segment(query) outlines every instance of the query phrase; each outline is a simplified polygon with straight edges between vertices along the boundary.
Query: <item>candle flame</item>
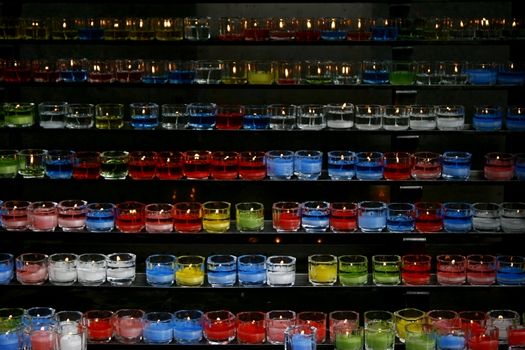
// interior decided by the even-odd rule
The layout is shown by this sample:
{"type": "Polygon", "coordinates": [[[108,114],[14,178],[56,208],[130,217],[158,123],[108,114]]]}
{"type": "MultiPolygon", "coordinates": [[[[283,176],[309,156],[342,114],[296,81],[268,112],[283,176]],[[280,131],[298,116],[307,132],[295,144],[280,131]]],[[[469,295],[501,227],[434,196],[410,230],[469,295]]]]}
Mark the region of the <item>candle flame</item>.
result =
{"type": "Polygon", "coordinates": [[[282,315],[279,315],[279,319],[282,320],[283,319],[282,315]]]}
{"type": "Polygon", "coordinates": [[[453,259],[451,262],[452,266],[453,265],[455,264],[455,260],[453,259]]]}
{"type": "Polygon", "coordinates": [[[336,28],[336,21],[337,20],[333,19],[332,18],[330,28],[333,30],[337,29],[336,28]]]}
{"type": "Polygon", "coordinates": [[[285,24],[283,19],[279,19],[279,28],[282,29],[284,28],[285,24]]]}
{"type": "Polygon", "coordinates": [[[230,33],[231,31],[231,29],[230,24],[227,24],[226,28],[226,32],[230,33]]]}
{"type": "Polygon", "coordinates": [[[284,72],[285,78],[288,78],[289,74],[288,68],[285,68],[284,72]]]}
{"type": "Polygon", "coordinates": [[[305,20],[307,21],[306,24],[308,30],[310,30],[312,28],[312,24],[310,19],[305,20]]]}

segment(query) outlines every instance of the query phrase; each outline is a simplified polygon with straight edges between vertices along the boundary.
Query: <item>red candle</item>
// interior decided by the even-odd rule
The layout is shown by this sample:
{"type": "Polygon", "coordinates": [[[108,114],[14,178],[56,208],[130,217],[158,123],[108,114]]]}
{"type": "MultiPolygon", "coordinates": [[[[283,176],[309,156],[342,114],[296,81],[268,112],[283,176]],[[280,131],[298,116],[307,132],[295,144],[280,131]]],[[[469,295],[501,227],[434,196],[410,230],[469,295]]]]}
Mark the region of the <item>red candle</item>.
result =
{"type": "Polygon", "coordinates": [[[467,257],[467,280],[469,284],[478,285],[489,285],[495,283],[496,279],[496,259],[494,256],[486,255],[471,255],[467,257]]]}
{"type": "Polygon", "coordinates": [[[402,265],[401,274],[403,282],[408,285],[425,285],[430,283],[431,261],[431,257],[427,255],[406,255],[402,257],[402,265]]]}
{"type": "Polygon", "coordinates": [[[326,338],[326,325],[327,317],[326,313],[311,311],[313,312],[306,311],[308,312],[301,312],[297,314],[297,325],[305,325],[312,326],[317,328],[317,343],[323,343],[326,338]]]}
{"type": "Polygon", "coordinates": [[[497,350],[498,348],[499,343],[498,339],[485,339],[482,335],[478,335],[470,338],[468,342],[468,348],[471,350],[497,350]]]}
{"type": "Polygon", "coordinates": [[[39,330],[32,331],[30,337],[31,349],[38,350],[53,350],[54,348],[55,337],[53,332],[51,330],[47,330],[43,327],[39,330]]]}
{"type": "Polygon", "coordinates": [[[433,202],[419,202],[415,204],[415,210],[416,214],[415,221],[415,229],[420,232],[437,232],[441,231],[443,227],[442,212],[442,207],[441,203],[433,202]]]}
{"type": "Polygon", "coordinates": [[[423,180],[436,179],[440,177],[442,169],[440,159],[441,155],[436,153],[430,152],[416,152],[413,156],[412,167],[411,172],[411,176],[417,180],[423,180]]]}
{"type": "Polygon", "coordinates": [[[506,153],[493,152],[485,155],[484,171],[484,175],[487,180],[509,180],[513,178],[514,174],[514,158],[512,154],[506,153]]]}
{"type": "Polygon", "coordinates": [[[508,329],[508,342],[509,346],[525,346],[525,326],[521,325],[517,326],[510,326],[508,329]]]}
{"type": "Polygon", "coordinates": [[[405,180],[410,179],[411,173],[411,157],[409,153],[405,152],[386,152],[384,155],[384,178],[388,180],[405,180]]]}
{"type": "Polygon", "coordinates": [[[178,179],[182,178],[183,174],[182,167],[182,153],[176,152],[164,151],[166,152],[159,152],[158,154],[156,166],[156,175],[159,179],[164,180],[171,180],[178,179]]]}
{"type": "Polygon", "coordinates": [[[213,344],[227,344],[235,338],[236,330],[236,324],[235,315],[228,311],[221,310],[219,311],[211,311],[204,314],[203,321],[203,334],[208,341],[213,344]]]}
{"type": "Polygon", "coordinates": [[[88,325],[88,340],[92,342],[106,342],[110,341],[113,334],[113,329],[112,324],[110,319],[102,318],[97,318],[93,319],[87,319],[88,325]]]}
{"type": "Polygon", "coordinates": [[[242,125],[242,121],[245,114],[238,112],[222,112],[218,111],[216,115],[216,129],[225,130],[241,129],[242,125]]]}
{"type": "Polygon", "coordinates": [[[188,233],[192,233],[199,232],[202,228],[202,207],[201,203],[195,202],[179,202],[174,205],[173,215],[174,221],[174,228],[177,232],[188,233]]]}
{"type": "Polygon", "coordinates": [[[357,224],[357,205],[354,203],[345,203],[341,202],[339,203],[332,203],[330,211],[330,227],[333,232],[352,232],[356,230],[357,224]]]}
{"type": "Polygon", "coordinates": [[[265,41],[269,39],[269,31],[268,29],[260,28],[250,28],[244,30],[244,39],[247,41],[265,41]]]}
{"type": "Polygon", "coordinates": [[[266,169],[265,152],[252,151],[240,152],[239,169],[239,174],[240,178],[247,180],[263,180],[266,176],[266,169]]]}
{"type": "Polygon", "coordinates": [[[129,174],[132,179],[136,179],[143,180],[152,179],[155,177],[155,173],[157,161],[157,156],[155,152],[146,152],[139,151],[135,152],[130,152],[130,159],[128,164],[128,168],[129,174]]]}
{"type": "Polygon", "coordinates": [[[218,35],[218,40],[225,41],[237,41],[244,40],[244,35],[241,33],[224,33],[226,34],[222,34],[218,35]]]}
{"type": "Polygon", "coordinates": [[[145,210],[144,212],[145,205],[141,203],[137,202],[130,201],[117,204],[116,209],[116,228],[122,232],[140,232],[145,225],[145,210]]]}
{"type": "Polygon", "coordinates": [[[183,174],[189,179],[205,179],[209,177],[210,173],[210,152],[206,151],[189,151],[184,153],[183,174]]]}
{"type": "Polygon", "coordinates": [[[277,202],[273,204],[272,209],[273,228],[279,232],[295,232],[301,227],[300,205],[298,202],[277,202]]]}
{"type": "Polygon", "coordinates": [[[228,180],[237,179],[239,172],[239,153],[235,152],[217,151],[211,153],[211,162],[210,171],[211,177],[215,179],[228,180]]]}
{"type": "Polygon", "coordinates": [[[239,343],[250,344],[257,344],[264,343],[266,337],[264,321],[265,315],[263,312],[241,312],[237,314],[237,339],[239,343]]]}
{"type": "Polygon", "coordinates": [[[360,41],[369,40],[371,39],[372,33],[369,31],[362,31],[364,32],[359,31],[355,32],[353,31],[349,31],[347,34],[347,40],[360,41]]]}
{"type": "Polygon", "coordinates": [[[439,284],[448,285],[459,285],[465,283],[466,279],[466,257],[459,255],[437,255],[437,280],[439,284]]]}
{"type": "Polygon", "coordinates": [[[320,40],[320,32],[316,30],[303,30],[305,31],[300,31],[296,32],[296,40],[299,41],[316,41],[320,40]]]}

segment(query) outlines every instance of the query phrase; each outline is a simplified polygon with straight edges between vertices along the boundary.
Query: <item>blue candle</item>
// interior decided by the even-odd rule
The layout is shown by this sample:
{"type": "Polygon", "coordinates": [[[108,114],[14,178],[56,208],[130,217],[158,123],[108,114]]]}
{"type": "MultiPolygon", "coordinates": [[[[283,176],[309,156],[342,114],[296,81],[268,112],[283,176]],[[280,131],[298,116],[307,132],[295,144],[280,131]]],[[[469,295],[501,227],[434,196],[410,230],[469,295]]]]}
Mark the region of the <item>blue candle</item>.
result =
{"type": "Polygon", "coordinates": [[[68,69],[70,70],[61,70],[59,73],[59,80],[65,82],[86,82],[88,78],[88,75],[87,70],[82,69],[80,70],[74,70],[68,69]]]}
{"type": "Polygon", "coordinates": [[[443,206],[443,221],[444,229],[449,232],[469,232],[472,228],[472,212],[471,205],[467,203],[444,203],[443,206]]]}
{"type": "Polygon", "coordinates": [[[449,335],[440,336],[438,339],[437,345],[438,349],[443,350],[463,350],[465,347],[465,340],[464,336],[460,335],[456,335],[448,334],[449,335]]]}
{"type": "Polygon", "coordinates": [[[525,283],[525,258],[518,256],[499,256],[497,259],[497,275],[496,277],[498,284],[507,285],[517,285],[525,283]]]}
{"type": "Polygon", "coordinates": [[[444,152],[442,159],[442,178],[449,180],[467,180],[470,175],[471,160],[472,154],[465,152],[444,152]]]}
{"type": "Polygon", "coordinates": [[[356,154],[356,177],[360,180],[381,180],[383,177],[383,154],[379,152],[360,152],[356,154]]]}
{"type": "Polygon", "coordinates": [[[371,39],[376,41],[395,40],[396,40],[398,35],[399,31],[398,27],[385,25],[376,25],[372,27],[372,35],[371,39]]]}
{"type": "Polygon", "coordinates": [[[509,63],[506,67],[501,68],[498,72],[497,77],[497,83],[503,85],[524,85],[525,79],[525,71],[520,69],[519,67],[515,67],[513,63],[509,63]]]}
{"type": "Polygon", "coordinates": [[[168,74],[144,74],[141,78],[142,82],[148,84],[164,84],[168,82],[168,74]]]}
{"type": "Polygon", "coordinates": [[[104,36],[104,31],[102,28],[94,27],[82,27],[78,29],[79,40],[102,40],[104,36]]]}
{"type": "Polygon", "coordinates": [[[390,216],[387,217],[386,226],[389,232],[410,232],[414,230],[415,222],[415,218],[412,216],[404,215],[400,215],[390,216]]]}
{"type": "Polygon", "coordinates": [[[4,331],[0,331],[0,350],[16,350],[20,349],[19,344],[19,337],[17,328],[12,330],[4,331]]]}
{"type": "Polygon", "coordinates": [[[362,80],[363,84],[389,84],[389,78],[390,72],[387,70],[375,70],[365,69],[362,74],[362,80]]]}
{"type": "Polygon", "coordinates": [[[13,256],[10,254],[9,254],[4,253],[0,254],[0,284],[9,284],[13,276],[13,269],[14,265],[13,260],[13,256]]]}
{"type": "Polygon", "coordinates": [[[284,150],[280,151],[276,150],[277,151],[268,151],[266,155],[267,173],[270,179],[282,180],[285,179],[290,179],[293,174],[294,166],[294,152],[292,151],[284,150]]]}
{"type": "Polygon", "coordinates": [[[153,343],[157,344],[168,343],[172,341],[173,335],[172,322],[156,321],[150,321],[145,324],[143,332],[144,343],[153,343]]]}
{"type": "Polygon", "coordinates": [[[468,78],[470,84],[475,85],[492,85],[496,84],[497,77],[497,73],[495,69],[489,65],[479,65],[479,68],[471,68],[466,70],[468,78]]]}
{"type": "Polygon", "coordinates": [[[328,174],[332,180],[349,180],[353,178],[355,174],[355,154],[350,151],[329,151],[328,154],[328,174]]]}
{"type": "Polygon", "coordinates": [[[147,268],[146,271],[147,282],[152,285],[157,287],[162,286],[169,286],[173,284],[174,280],[175,269],[171,267],[163,265],[155,265],[150,268],[147,268]]]}
{"type": "Polygon", "coordinates": [[[98,204],[94,203],[92,204],[88,204],[88,211],[86,215],[86,229],[89,231],[97,231],[104,232],[111,231],[114,227],[115,216],[114,211],[114,206],[108,203],[106,204],[98,204]]]}
{"type": "Polygon", "coordinates": [[[347,32],[344,30],[322,30],[324,31],[320,31],[320,38],[323,40],[335,41],[342,40],[346,40],[347,32]]]}
{"type": "Polygon", "coordinates": [[[55,160],[46,160],[45,165],[45,171],[47,176],[52,179],[71,179],[73,172],[73,164],[72,159],[59,159],[55,160]]]}
{"type": "Polygon", "coordinates": [[[158,115],[150,114],[143,114],[139,115],[132,115],[131,118],[131,126],[136,129],[149,129],[156,128],[158,125],[158,115]]]}
{"type": "Polygon", "coordinates": [[[473,117],[473,125],[474,129],[482,131],[489,131],[500,130],[502,127],[502,110],[500,106],[478,106],[480,107],[475,107],[475,111],[473,117]]]}
{"type": "Polygon", "coordinates": [[[208,281],[213,287],[217,287],[232,286],[236,283],[237,271],[237,266],[236,257],[232,255],[212,255],[207,258],[207,266],[208,274],[207,272],[208,281]]]}
{"type": "Polygon", "coordinates": [[[294,158],[294,173],[302,180],[317,180],[321,174],[322,168],[322,157],[323,153],[319,151],[311,150],[313,151],[306,150],[296,151],[294,158]]]}
{"type": "Polygon", "coordinates": [[[518,180],[524,181],[525,179],[525,154],[521,154],[516,156],[515,169],[515,173],[518,180]]]}
{"type": "Polygon", "coordinates": [[[318,201],[308,201],[301,204],[301,225],[306,232],[322,232],[326,231],[329,227],[330,204],[328,202],[318,201]]]}
{"type": "Polygon", "coordinates": [[[216,122],[216,117],[215,112],[211,112],[209,113],[191,113],[189,114],[188,125],[190,128],[199,129],[211,129],[215,126],[216,122]]]}
{"type": "Polygon", "coordinates": [[[510,130],[517,131],[525,131],[525,108],[521,107],[509,107],[508,110],[506,120],[506,128],[510,130]]]}
{"type": "Polygon", "coordinates": [[[239,283],[244,286],[258,286],[266,284],[266,257],[262,255],[243,255],[238,258],[238,275],[239,283]]]}
{"type": "Polygon", "coordinates": [[[315,349],[315,343],[316,339],[310,335],[305,334],[301,334],[297,333],[299,334],[294,334],[291,338],[291,345],[290,349],[293,350],[311,350],[315,349]]]}
{"type": "Polygon", "coordinates": [[[186,344],[197,343],[201,341],[203,334],[203,330],[201,322],[202,315],[202,311],[196,310],[179,310],[174,314],[173,327],[173,332],[174,338],[176,342],[182,344],[186,344]]]}
{"type": "Polygon", "coordinates": [[[387,208],[385,203],[376,201],[366,201],[358,203],[358,225],[360,229],[364,232],[380,232],[386,227],[387,215],[387,208]]]}
{"type": "Polygon", "coordinates": [[[269,114],[245,114],[243,117],[242,125],[243,129],[257,130],[264,129],[268,129],[270,124],[270,118],[269,114]]]}
{"type": "Polygon", "coordinates": [[[195,77],[195,71],[191,70],[173,70],[168,73],[168,80],[170,84],[192,84],[195,77]]]}

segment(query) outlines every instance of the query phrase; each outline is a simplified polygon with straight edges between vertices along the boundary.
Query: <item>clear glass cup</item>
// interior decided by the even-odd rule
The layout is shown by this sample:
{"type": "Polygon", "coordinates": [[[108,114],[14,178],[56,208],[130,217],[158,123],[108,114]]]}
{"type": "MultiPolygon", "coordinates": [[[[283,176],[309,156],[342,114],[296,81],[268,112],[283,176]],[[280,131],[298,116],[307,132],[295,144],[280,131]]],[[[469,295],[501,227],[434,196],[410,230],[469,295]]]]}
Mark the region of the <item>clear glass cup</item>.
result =
{"type": "Polygon", "coordinates": [[[242,19],[238,17],[220,17],[218,27],[218,39],[225,41],[233,41],[244,40],[244,33],[242,19]]]}
{"type": "Polygon", "coordinates": [[[215,124],[216,129],[224,130],[228,130],[241,129],[243,125],[243,120],[246,114],[244,105],[218,105],[217,107],[216,126],[215,124]]]}
{"type": "Polygon", "coordinates": [[[210,164],[211,152],[207,151],[187,151],[183,153],[183,172],[185,177],[189,179],[207,179],[210,175],[210,164]]]}
{"type": "Polygon", "coordinates": [[[391,62],[391,70],[389,76],[390,84],[395,85],[410,85],[414,84],[416,77],[416,64],[413,62],[391,62]]]}
{"type": "Polygon", "coordinates": [[[513,178],[514,174],[514,164],[515,162],[513,154],[500,152],[492,152],[485,154],[484,159],[483,173],[485,178],[488,180],[509,180],[513,178]]]}
{"type": "Polygon", "coordinates": [[[455,202],[443,203],[443,223],[444,229],[448,232],[469,232],[472,228],[472,207],[470,203],[455,202]]]}
{"type": "Polygon", "coordinates": [[[147,344],[166,344],[170,343],[173,339],[173,315],[168,312],[149,312],[144,315],[143,341],[147,344]]]}
{"type": "Polygon", "coordinates": [[[216,311],[209,311],[204,314],[202,320],[204,338],[212,345],[219,344],[224,345],[234,341],[236,334],[236,316],[228,310],[218,310],[216,311]]]}
{"type": "Polygon", "coordinates": [[[195,62],[190,60],[177,60],[173,61],[171,60],[167,62],[168,76],[168,83],[173,84],[191,84],[194,82],[196,74],[195,71],[195,62]]]}
{"type": "Polygon", "coordinates": [[[382,128],[382,122],[383,110],[382,106],[378,105],[356,105],[355,110],[355,127],[359,130],[377,130],[382,128]]]}
{"type": "Polygon", "coordinates": [[[472,204],[473,218],[472,217],[473,225],[473,230],[480,232],[496,232],[501,229],[500,212],[501,209],[499,204],[495,203],[485,203],[480,202],[472,204]]]}
{"type": "Polygon", "coordinates": [[[18,162],[19,164],[18,155],[18,150],[0,150],[0,179],[7,178],[15,178],[18,173],[18,162]]]}
{"type": "Polygon", "coordinates": [[[330,205],[330,228],[332,232],[341,233],[348,232],[352,232],[356,230],[357,226],[357,219],[358,207],[356,203],[346,202],[332,202],[330,205]]]}
{"type": "Polygon", "coordinates": [[[92,104],[77,104],[69,104],[68,112],[65,119],[65,128],[74,129],[87,129],[93,127],[94,123],[95,113],[95,106],[92,104]]]}
{"type": "Polygon", "coordinates": [[[462,152],[451,151],[447,152],[444,152],[442,156],[442,177],[447,180],[467,180],[470,176],[472,154],[468,152],[462,152]]]}
{"type": "Polygon", "coordinates": [[[68,113],[69,107],[67,102],[43,102],[38,105],[39,119],[39,125],[43,128],[64,128],[66,120],[68,113]]]}
{"type": "Polygon", "coordinates": [[[202,203],[196,202],[179,202],[175,203],[173,212],[174,226],[175,232],[190,233],[194,233],[198,232],[202,229],[203,207],[202,203]]]}
{"type": "Polygon", "coordinates": [[[244,113],[242,121],[242,128],[251,130],[268,129],[270,124],[270,117],[268,113],[267,105],[244,105],[244,113]]]}
{"type": "Polygon", "coordinates": [[[184,23],[183,18],[172,17],[168,18],[161,18],[154,20],[153,25],[155,32],[155,39],[162,41],[173,41],[182,40],[184,36],[184,23]]]}
{"type": "MultiPolygon", "coordinates": [[[[12,279],[14,275],[14,255],[7,253],[0,253],[0,285],[9,284],[12,279]]],[[[0,311],[0,324],[4,323],[3,319],[4,315],[0,311]]]]}
{"type": "Polygon", "coordinates": [[[237,278],[237,257],[233,255],[216,254],[207,257],[206,265],[207,267],[207,279],[209,284],[213,287],[226,287],[235,285],[237,278]]]}
{"type": "MultiPolygon", "coordinates": [[[[346,310],[337,310],[329,313],[328,318],[330,339],[331,343],[336,341],[336,330],[339,328],[344,327],[346,332],[359,327],[359,313],[354,311],[346,310]]],[[[340,343],[344,339],[339,339],[340,343]]]]}
{"type": "Polygon", "coordinates": [[[525,280],[525,258],[521,256],[512,256],[504,255],[497,257],[497,269],[496,280],[498,284],[503,285],[514,285],[523,284],[525,280]]]}
{"type": "Polygon", "coordinates": [[[482,255],[477,254],[473,255],[467,255],[467,282],[472,285],[490,285],[496,283],[496,257],[491,255],[482,255]]]}
{"type": "Polygon", "coordinates": [[[295,285],[296,271],[296,258],[292,256],[284,256],[276,255],[268,257],[266,262],[267,274],[267,285],[274,287],[289,287],[295,285]]]}
{"type": "Polygon", "coordinates": [[[426,316],[425,312],[415,308],[403,308],[405,309],[398,310],[394,312],[394,318],[396,333],[397,336],[402,343],[406,343],[407,332],[406,327],[411,324],[423,324],[425,320],[426,316]]]}
{"type": "Polygon", "coordinates": [[[244,151],[240,152],[239,167],[239,176],[241,179],[252,180],[263,180],[266,176],[266,156],[265,152],[261,151],[244,151]]]}
{"type": "Polygon", "coordinates": [[[82,59],[75,59],[72,58],[68,59],[57,59],[57,69],[59,73],[58,81],[67,83],[72,82],[78,83],[81,82],[86,82],[88,78],[88,60],[84,58],[82,59]]]}
{"type": "Polygon", "coordinates": [[[155,171],[155,175],[158,179],[163,180],[179,179],[183,177],[183,154],[180,152],[166,151],[162,151],[157,153],[157,162],[155,171]]]}
{"type": "Polygon", "coordinates": [[[247,61],[246,64],[247,80],[249,84],[262,85],[270,85],[274,83],[275,75],[275,67],[274,62],[270,61],[247,61]]]}
{"type": "Polygon", "coordinates": [[[279,180],[290,179],[294,172],[294,151],[288,150],[271,150],[266,152],[266,156],[267,174],[270,179],[275,180],[279,180]]]}
{"type": "Polygon", "coordinates": [[[24,178],[43,178],[45,174],[45,162],[47,151],[42,149],[25,149],[19,151],[17,155],[19,161],[18,166],[18,173],[24,178]]]}
{"type": "Polygon", "coordinates": [[[438,63],[432,62],[417,62],[416,75],[416,82],[415,80],[416,85],[435,85],[439,84],[442,78],[443,71],[442,69],[442,65],[438,63]]]}
{"type": "Polygon", "coordinates": [[[86,229],[90,231],[101,232],[108,232],[113,230],[115,221],[115,205],[111,203],[91,203],[87,205],[86,224],[86,229]]]}
{"type": "Polygon", "coordinates": [[[246,84],[248,81],[248,79],[245,62],[241,61],[227,60],[223,60],[222,70],[221,75],[221,82],[224,84],[246,84]]]}
{"type": "Polygon", "coordinates": [[[168,74],[168,70],[167,61],[163,60],[144,60],[144,72],[141,76],[142,83],[149,84],[164,84],[168,83],[169,78],[168,74]]]}
{"type": "Polygon", "coordinates": [[[203,327],[202,323],[203,319],[203,312],[199,310],[177,310],[173,315],[173,332],[174,340],[179,344],[193,344],[198,343],[202,340],[203,334],[203,327]]]}
{"type": "Polygon", "coordinates": [[[449,62],[448,61],[440,63],[443,68],[443,74],[441,75],[441,79],[440,84],[445,85],[466,85],[468,78],[466,71],[468,68],[468,64],[465,62],[449,62]]]}
{"type": "Polygon", "coordinates": [[[129,152],[125,151],[105,151],[100,154],[101,167],[100,165],[100,175],[105,179],[110,179],[112,180],[119,179],[121,180],[126,178],[128,174],[129,152]]]}
{"type": "Polygon", "coordinates": [[[437,179],[441,176],[442,170],[441,159],[441,155],[437,153],[431,152],[415,152],[413,156],[411,175],[413,179],[420,180],[433,180],[437,179]]]}
{"type": "Polygon", "coordinates": [[[428,105],[412,105],[408,107],[409,121],[409,125],[410,129],[417,130],[434,130],[437,126],[436,115],[436,111],[434,106],[428,105]]]}
{"type": "Polygon", "coordinates": [[[115,60],[116,70],[116,80],[121,83],[138,83],[142,81],[142,77],[145,73],[145,65],[143,59],[125,59],[123,60],[115,60]]]}
{"type": "Polygon", "coordinates": [[[28,208],[31,202],[27,201],[21,201],[16,200],[12,201],[4,201],[1,207],[2,217],[1,223],[3,228],[7,231],[24,231],[29,227],[28,208]]]}
{"type": "Polygon", "coordinates": [[[301,77],[301,63],[296,61],[280,61],[275,63],[276,67],[274,67],[276,76],[274,81],[279,85],[295,85],[300,83],[301,77]]]}
{"type": "Polygon", "coordinates": [[[57,203],[49,201],[36,201],[38,202],[33,202],[28,206],[27,210],[29,222],[29,229],[36,232],[43,232],[54,231],[58,224],[58,218],[57,203]]]}
{"type": "Polygon", "coordinates": [[[13,128],[29,127],[34,126],[36,119],[35,103],[19,103],[11,102],[9,103],[4,103],[3,106],[4,122],[6,127],[13,128]]]}
{"type": "Polygon", "coordinates": [[[157,159],[157,153],[153,151],[130,151],[129,154],[128,169],[128,173],[131,179],[138,180],[150,180],[154,178],[156,173],[157,159]]]}
{"type": "Polygon", "coordinates": [[[113,253],[106,256],[107,262],[107,281],[111,283],[111,285],[118,286],[128,286],[132,284],[135,279],[136,271],[136,255],[132,253],[113,253]]]}
{"type": "Polygon", "coordinates": [[[48,178],[53,179],[71,179],[73,172],[73,165],[75,153],[74,151],[58,150],[50,150],[46,152],[45,161],[45,173],[48,178]]]}
{"type": "Polygon", "coordinates": [[[16,257],[15,261],[16,277],[18,282],[24,285],[41,285],[47,280],[48,276],[48,255],[39,253],[24,253],[16,257]]]}
{"type": "Polygon", "coordinates": [[[121,129],[124,125],[124,104],[106,103],[102,103],[95,106],[95,127],[98,129],[121,129]]]}
{"type": "Polygon", "coordinates": [[[57,253],[49,256],[48,261],[48,266],[49,282],[55,285],[70,285],[74,284],[77,280],[77,268],[76,268],[78,257],[76,254],[68,253],[57,253]]]}
{"type": "Polygon", "coordinates": [[[128,344],[134,344],[140,342],[142,339],[144,324],[144,320],[145,311],[138,309],[122,309],[115,311],[113,317],[114,337],[119,343],[128,344]]]}
{"type": "Polygon", "coordinates": [[[298,105],[297,124],[297,128],[305,130],[320,130],[326,128],[326,113],[324,105],[312,104],[307,105],[298,105]]]}
{"type": "Polygon", "coordinates": [[[325,114],[326,112],[326,120],[328,128],[337,129],[351,129],[354,125],[354,105],[350,103],[344,103],[342,104],[327,104],[325,114]]]}
{"type": "Polygon", "coordinates": [[[383,105],[382,127],[386,130],[396,131],[401,130],[407,130],[409,127],[409,121],[408,108],[407,106],[393,105],[383,105]]]}
{"type": "Polygon", "coordinates": [[[327,333],[327,313],[318,311],[303,311],[298,313],[297,314],[297,325],[303,325],[315,327],[317,329],[316,336],[316,340],[318,344],[325,342],[327,333]]]}
{"type": "Polygon", "coordinates": [[[393,322],[388,322],[381,320],[374,320],[369,322],[365,326],[364,334],[365,344],[365,349],[370,350],[394,350],[395,333],[394,326],[393,322]]]}
{"type": "Polygon", "coordinates": [[[293,105],[276,104],[268,105],[268,113],[270,120],[269,125],[271,130],[289,130],[294,129],[296,124],[297,106],[293,105]]]}
{"type": "Polygon", "coordinates": [[[380,232],[386,227],[387,223],[387,207],[384,202],[376,201],[363,201],[358,203],[358,225],[360,230],[364,232],[380,232]]]}
{"type": "Polygon", "coordinates": [[[236,314],[237,321],[236,328],[237,342],[241,344],[260,344],[264,343],[266,339],[265,320],[265,313],[258,311],[244,311],[236,314]]]}
{"type": "Polygon", "coordinates": [[[116,80],[115,76],[115,62],[112,60],[90,60],[87,65],[88,79],[88,83],[111,83],[116,80]]]}
{"type": "Polygon", "coordinates": [[[290,350],[299,348],[305,350],[316,350],[316,345],[318,328],[307,324],[301,325],[291,325],[286,328],[284,332],[284,342],[285,348],[290,350]]]}
{"type": "Polygon", "coordinates": [[[87,201],[81,200],[64,200],[59,202],[57,206],[58,216],[58,225],[62,230],[67,232],[72,231],[80,231],[84,229],[86,220],[87,210],[87,201]]]}
{"type": "Polygon", "coordinates": [[[240,255],[237,260],[238,278],[239,284],[242,286],[261,286],[266,284],[266,278],[267,280],[266,271],[267,270],[266,265],[267,257],[263,255],[259,254],[240,255]]]}
{"type": "Polygon", "coordinates": [[[301,84],[316,85],[326,85],[333,84],[333,66],[331,61],[306,60],[302,62],[302,73],[301,84]]]}
{"type": "Polygon", "coordinates": [[[389,203],[387,206],[387,214],[386,227],[389,232],[412,232],[415,228],[415,208],[413,204],[409,203],[389,203]]]}
{"type": "Polygon", "coordinates": [[[106,281],[107,263],[107,259],[106,255],[102,254],[94,253],[88,253],[86,254],[81,254],[78,258],[77,269],[78,281],[81,285],[88,286],[97,286],[102,284],[106,281]]]}
{"type": "Polygon", "coordinates": [[[165,129],[185,129],[187,126],[189,120],[189,116],[187,110],[187,104],[162,104],[161,107],[160,126],[165,129]]]}
{"type": "Polygon", "coordinates": [[[214,103],[190,103],[187,107],[187,111],[189,118],[188,122],[188,126],[193,129],[212,129],[215,127],[216,123],[217,105],[214,103]]]}
{"type": "Polygon", "coordinates": [[[389,80],[391,68],[391,61],[378,61],[364,60],[362,63],[362,84],[389,84],[391,80],[389,80]]]}
{"type": "Polygon", "coordinates": [[[131,120],[130,125],[135,129],[152,129],[156,128],[159,124],[159,105],[155,103],[131,103],[129,106],[130,112],[130,116],[131,120]]]}
{"type": "Polygon", "coordinates": [[[353,85],[361,83],[361,64],[358,62],[334,62],[333,67],[333,85],[353,85]]]}
{"type": "Polygon", "coordinates": [[[322,232],[326,231],[329,227],[330,204],[325,201],[306,201],[301,204],[301,227],[307,232],[322,232]]]}
{"type": "Polygon", "coordinates": [[[437,261],[437,280],[438,284],[445,285],[460,285],[465,283],[466,279],[466,257],[461,255],[439,255],[436,257],[437,261]]]}
{"type": "Polygon", "coordinates": [[[199,84],[220,84],[221,80],[223,65],[222,61],[216,60],[199,60],[194,62],[194,66],[195,74],[194,83],[199,84]]]}
{"type": "Polygon", "coordinates": [[[191,41],[204,41],[209,40],[211,36],[210,33],[210,25],[211,17],[184,17],[184,39],[191,41]]]}
{"type": "Polygon", "coordinates": [[[127,201],[119,203],[115,206],[115,228],[121,232],[128,233],[136,233],[141,231],[145,226],[145,206],[143,203],[135,201],[127,201]]]}
{"type": "Polygon", "coordinates": [[[166,203],[153,203],[146,205],[144,210],[145,214],[145,226],[146,232],[153,233],[164,233],[173,231],[173,218],[172,213],[173,209],[173,205],[166,203]]]}
{"type": "Polygon", "coordinates": [[[510,233],[518,233],[523,226],[525,222],[525,202],[504,202],[500,204],[501,208],[500,214],[501,226],[503,232],[510,233]]]}
{"type": "Polygon", "coordinates": [[[265,322],[267,333],[267,341],[271,344],[275,344],[279,345],[284,343],[285,335],[285,330],[289,327],[295,325],[296,319],[296,312],[289,310],[272,310],[267,312],[265,318],[265,322]]]}
{"type": "Polygon", "coordinates": [[[437,128],[440,130],[463,130],[465,126],[465,110],[464,106],[460,105],[439,105],[435,107],[437,128]]]}
{"type": "Polygon", "coordinates": [[[316,180],[320,177],[322,169],[323,152],[315,150],[300,150],[295,152],[294,159],[294,172],[300,180],[316,180]]]}

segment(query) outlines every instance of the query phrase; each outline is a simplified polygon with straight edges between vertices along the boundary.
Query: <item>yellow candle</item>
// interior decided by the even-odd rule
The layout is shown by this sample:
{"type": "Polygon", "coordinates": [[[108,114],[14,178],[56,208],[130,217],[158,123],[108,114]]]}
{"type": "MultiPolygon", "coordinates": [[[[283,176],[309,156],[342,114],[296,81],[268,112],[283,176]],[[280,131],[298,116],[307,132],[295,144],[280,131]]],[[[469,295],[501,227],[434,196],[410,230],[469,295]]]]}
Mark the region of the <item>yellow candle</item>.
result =
{"type": "Polygon", "coordinates": [[[309,275],[310,279],[313,283],[324,284],[331,284],[335,283],[337,276],[337,264],[318,264],[316,265],[310,265],[309,271],[309,275]]]}
{"type": "Polygon", "coordinates": [[[203,227],[205,231],[212,233],[222,233],[229,230],[230,226],[230,218],[229,214],[219,213],[205,213],[203,217],[203,227]]]}
{"type": "Polygon", "coordinates": [[[177,269],[175,276],[177,285],[184,286],[199,286],[203,284],[204,280],[204,273],[199,266],[194,266],[190,265],[178,270],[177,269]]]}
{"type": "Polygon", "coordinates": [[[248,82],[251,84],[272,84],[274,80],[273,74],[271,72],[263,71],[256,71],[254,72],[248,72],[248,82]]]}

